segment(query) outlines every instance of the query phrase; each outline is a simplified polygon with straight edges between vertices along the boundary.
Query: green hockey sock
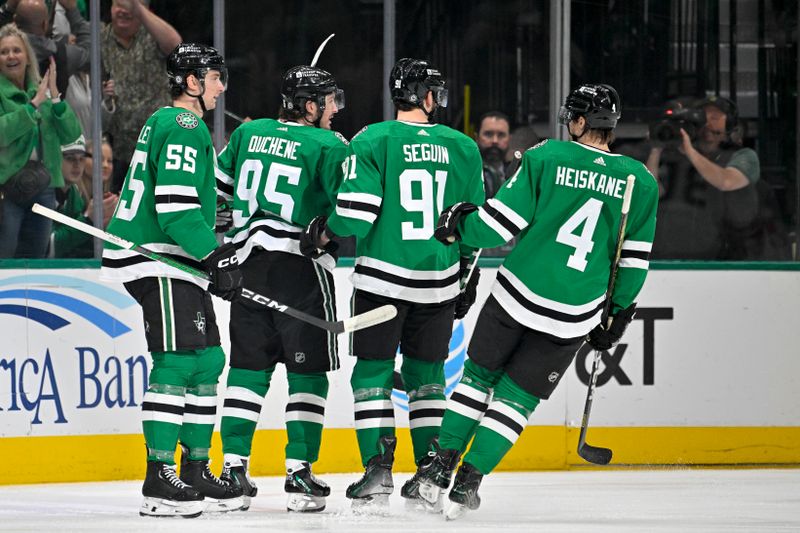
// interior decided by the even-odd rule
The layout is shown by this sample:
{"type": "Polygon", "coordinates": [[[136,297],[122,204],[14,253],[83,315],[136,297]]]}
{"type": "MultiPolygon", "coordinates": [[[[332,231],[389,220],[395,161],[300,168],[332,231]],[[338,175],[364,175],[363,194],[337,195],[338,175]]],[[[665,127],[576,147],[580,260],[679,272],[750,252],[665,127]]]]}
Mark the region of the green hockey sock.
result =
{"type": "Polygon", "coordinates": [[[401,370],[404,386],[409,398],[409,422],[415,462],[416,464],[427,454],[431,440],[438,435],[446,405],[444,367],[444,361],[430,362],[404,357],[401,370]]]}
{"type": "Polygon", "coordinates": [[[258,371],[230,367],[227,379],[227,387],[222,411],[221,434],[224,453],[238,455],[242,457],[250,457],[252,442],[262,407],[275,367],[258,371]]]}
{"type": "Polygon", "coordinates": [[[218,379],[225,365],[225,355],[220,346],[210,346],[205,348],[181,353],[183,357],[194,360],[194,367],[188,379],[185,400],[185,406],[183,424],[180,430],[179,437],[180,442],[189,449],[188,458],[194,460],[208,460],[212,435],[216,418],[217,394],[217,387],[218,379]]]}
{"type": "Polygon", "coordinates": [[[469,451],[464,458],[464,462],[468,462],[478,469],[484,475],[489,474],[497,465],[514,444],[524,429],[531,414],[539,403],[539,398],[526,392],[507,375],[503,374],[494,390],[494,396],[476,432],[475,437],[469,451]]]}
{"type": "Polygon", "coordinates": [[[394,366],[394,360],[370,360],[358,358],[351,377],[351,385],[353,390],[356,432],[363,466],[373,457],[381,453],[378,441],[382,435],[395,435],[394,411],[391,396],[393,380],[394,366]]]}
{"type": "Polygon", "coordinates": [[[180,429],[183,421],[185,400],[185,387],[177,385],[160,384],[151,382],[144,396],[142,407],[142,425],[148,453],[147,461],[159,461],[171,464],[175,464],[174,455],[180,429]]]}
{"type": "Polygon", "coordinates": [[[502,370],[492,371],[475,363],[471,359],[467,359],[461,379],[448,400],[447,407],[442,423],[439,442],[441,448],[450,449],[456,449],[463,453],[478,427],[489,404],[492,390],[502,374],[502,370]]]}
{"type": "Polygon", "coordinates": [[[328,390],[328,378],[325,372],[303,374],[287,372],[289,391],[289,397],[286,408],[286,424],[288,440],[286,448],[286,456],[287,464],[292,460],[313,463],[318,459],[324,421],[325,406],[328,390]]]}

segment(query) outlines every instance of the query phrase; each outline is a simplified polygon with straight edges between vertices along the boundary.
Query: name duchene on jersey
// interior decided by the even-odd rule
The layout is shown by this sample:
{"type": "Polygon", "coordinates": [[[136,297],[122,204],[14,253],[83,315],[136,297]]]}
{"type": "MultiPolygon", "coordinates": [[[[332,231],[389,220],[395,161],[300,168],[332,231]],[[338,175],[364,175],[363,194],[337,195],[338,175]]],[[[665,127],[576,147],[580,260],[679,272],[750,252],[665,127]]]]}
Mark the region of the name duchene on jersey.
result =
{"type": "Polygon", "coordinates": [[[296,161],[297,159],[297,149],[301,146],[300,142],[278,137],[274,137],[253,135],[248,144],[248,153],[257,153],[273,155],[279,157],[296,161]]]}

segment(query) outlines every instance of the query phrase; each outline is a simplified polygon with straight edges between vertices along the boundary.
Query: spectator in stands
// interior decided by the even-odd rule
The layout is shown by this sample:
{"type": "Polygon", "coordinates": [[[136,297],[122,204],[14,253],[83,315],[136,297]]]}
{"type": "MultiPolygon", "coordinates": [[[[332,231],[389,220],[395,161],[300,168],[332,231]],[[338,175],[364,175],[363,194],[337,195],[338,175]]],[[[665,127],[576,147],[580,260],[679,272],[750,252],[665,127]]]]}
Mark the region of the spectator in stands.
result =
{"type": "MultiPolygon", "coordinates": [[[[70,77],[68,90],[66,94],[66,99],[80,121],[82,130],[87,139],[91,139],[92,116],[90,78],[89,67],[70,77]]],[[[103,96],[101,103],[101,127],[103,131],[107,131],[110,125],[113,114],[116,110],[116,103],[115,80],[109,79],[100,83],[103,96]]]]}
{"type": "MultiPolygon", "coordinates": [[[[111,191],[114,166],[113,163],[113,149],[108,138],[104,136],[101,143],[101,155],[102,159],[101,166],[101,175],[103,183],[103,190],[105,194],[111,191]]],[[[83,176],[84,186],[93,191],[92,184],[94,143],[88,140],[83,176]]]]}
{"type": "Polygon", "coordinates": [[[507,177],[507,171],[510,165],[506,160],[510,139],[510,119],[506,114],[499,111],[490,111],[480,116],[477,140],[483,162],[484,189],[487,199],[493,197],[507,177]]]}
{"type": "Polygon", "coordinates": [[[10,0],[5,7],[15,13],[14,20],[18,27],[27,34],[37,59],[41,71],[45,70],[50,57],[55,57],[58,75],[56,83],[59,93],[63,96],[67,91],[69,78],[80,70],[89,68],[91,37],[89,24],[82,16],[77,8],[76,0],[58,0],[59,4],[64,8],[70,31],[75,37],[72,43],[67,35],[57,39],[51,38],[50,13],[47,6],[43,0],[10,0]]]}
{"type": "MultiPolygon", "coordinates": [[[[685,130],[681,129],[681,143],[678,149],[688,162],[688,175],[682,184],[672,176],[670,181],[661,183],[666,187],[664,201],[660,203],[658,216],[661,222],[653,248],[658,257],[674,259],[744,260],[761,258],[763,243],[763,230],[759,216],[759,195],[756,185],[760,177],[760,166],[758,156],[754,150],[742,146],[742,131],[739,125],[737,107],[731,100],[720,97],[710,97],[696,104],[705,112],[706,123],[698,130],[697,139],[693,140],[685,130]],[[682,186],[684,195],[670,195],[669,187],[682,186]]],[[[647,167],[658,180],[663,146],[653,146],[646,162],[647,167]]]]}
{"type": "Polygon", "coordinates": [[[51,230],[50,220],[33,213],[30,208],[34,202],[51,208],[55,207],[55,187],[63,186],[60,146],[80,136],[80,123],[67,103],[60,100],[55,82],[58,70],[52,57],[48,69],[41,78],[34,53],[26,35],[13,23],[0,28],[0,184],[3,188],[0,203],[0,258],[20,257],[35,258],[45,257],[51,230]]]}
{"type": "Polygon", "coordinates": [[[103,67],[115,81],[115,91],[117,98],[117,108],[111,121],[109,131],[114,139],[115,157],[115,169],[112,190],[117,193],[121,188],[136,142],[141,126],[154,111],[163,106],[171,105],[165,70],[165,58],[181,41],[181,36],[173,27],[148,9],[149,0],[112,0],[111,13],[111,23],[104,27],[101,38],[103,67]]]}

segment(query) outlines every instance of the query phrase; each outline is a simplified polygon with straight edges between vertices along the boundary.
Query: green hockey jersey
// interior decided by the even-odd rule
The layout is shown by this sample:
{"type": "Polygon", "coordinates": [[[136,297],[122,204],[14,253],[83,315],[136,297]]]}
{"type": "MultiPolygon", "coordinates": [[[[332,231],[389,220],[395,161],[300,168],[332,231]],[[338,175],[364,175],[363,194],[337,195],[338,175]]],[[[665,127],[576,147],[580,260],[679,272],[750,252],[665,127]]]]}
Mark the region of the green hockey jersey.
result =
{"type": "MultiPolygon", "coordinates": [[[[218,157],[217,184],[219,194],[233,203],[233,229],[226,234],[225,242],[232,242],[237,246],[239,262],[245,261],[255,245],[273,251],[281,251],[299,255],[299,234],[312,219],[319,215],[329,215],[335,203],[336,193],[342,178],[342,164],[347,154],[347,144],[343,136],[333,131],[286,121],[260,119],[240,125],[232,134],[229,143],[218,157]]],[[[316,261],[330,270],[335,266],[335,259],[326,253],[316,261]]]]}
{"type": "MultiPolygon", "coordinates": [[[[199,261],[218,246],[214,231],[216,211],[215,154],[210,134],[204,122],[196,114],[183,108],[165,107],[156,111],[141,129],[114,215],[108,226],[109,232],[149,249],[201,269],[199,261]]],[[[167,277],[187,280],[205,288],[209,284],[188,274],[130,251],[106,243],[103,255],[101,276],[105,279],[124,282],[145,277],[167,277]]]]}
{"type": "Polygon", "coordinates": [[[618,229],[627,176],[632,174],[635,180],[613,299],[613,313],[632,304],[643,285],[649,265],[648,260],[655,232],[658,191],[657,183],[642,163],[622,155],[605,152],[580,143],[549,140],[527,150],[520,168],[487,203],[463,219],[458,227],[464,243],[481,248],[498,246],[517,236],[517,243],[500,268],[491,293],[513,318],[527,327],[563,338],[582,337],[599,323],[615,252],[618,229]]]}
{"type": "MultiPolygon", "coordinates": [[[[328,220],[328,227],[339,236],[357,235],[356,260],[352,283],[358,289],[385,296],[418,303],[439,303],[455,298],[459,292],[459,246],[444,247],[432,237],[442,207],[461,201],[481,204],[484,200],[481,157],[475,141],[447,126],[395,121],[387,121],[366,127],[351,140],[344,166],[344,179],[338,193],[335,212],[328,220]]],[[[460,251],[466,256],[470,251],[466,247],[460,251]]]]}

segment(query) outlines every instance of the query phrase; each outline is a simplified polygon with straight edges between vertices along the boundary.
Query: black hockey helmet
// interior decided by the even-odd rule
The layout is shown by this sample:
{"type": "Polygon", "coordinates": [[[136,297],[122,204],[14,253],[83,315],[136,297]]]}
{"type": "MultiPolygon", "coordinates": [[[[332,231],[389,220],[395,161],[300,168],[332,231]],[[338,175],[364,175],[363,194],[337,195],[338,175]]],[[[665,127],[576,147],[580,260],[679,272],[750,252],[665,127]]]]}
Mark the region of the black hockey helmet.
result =
{"type": "Polygon", "coordinates": [[[559,111],[558,121],[562,124],[567,124],[580,116],[585,117],[588,128],[595,129],[613,129],[621,116],[621,102],[618,94],[614,88],[605,84],[583,84],[574,90],[568,95],[564,104],[559,111]]]}
{"type": "Polygon", "coordinates": [[[210,70],[216,70],[220,72],[220,79],[223,84],[227,84],[227,70],[224,59],[220,53],[214,48],[203,44],[191,43],[180,43],[167,58],[167,71],[170,87],[174,96],[178,91],[183,92],[187,90],[187,76],[193,73],[202,84],[206,74],[210,70]]]}
{"type": "Polygon", "coordinates": [[[432,91],[436,105],[447,108],[448,98],[448,92],[445,87],[446,82],[442,74],[425,60],[410,58],[403,58],[397,61],[390,74],[389,85],[392,101],[396,103],[403,103],[418,107],[423,108],[423,103],[428,91],[432,91]]]}
{"type": "Polygon", "coordinates": [[[320,68],[300,65],[289,69],[283,76],[281,86],[282,105],[283,109],[291,114],[305,114],[305,101],[311,100],[316,103],[322,112],[325,108],[326,95],[333,93],[336,106],[341,111],[345,106],[344,91],[338,88],[336,81],[332,74],[320,68]]]}

